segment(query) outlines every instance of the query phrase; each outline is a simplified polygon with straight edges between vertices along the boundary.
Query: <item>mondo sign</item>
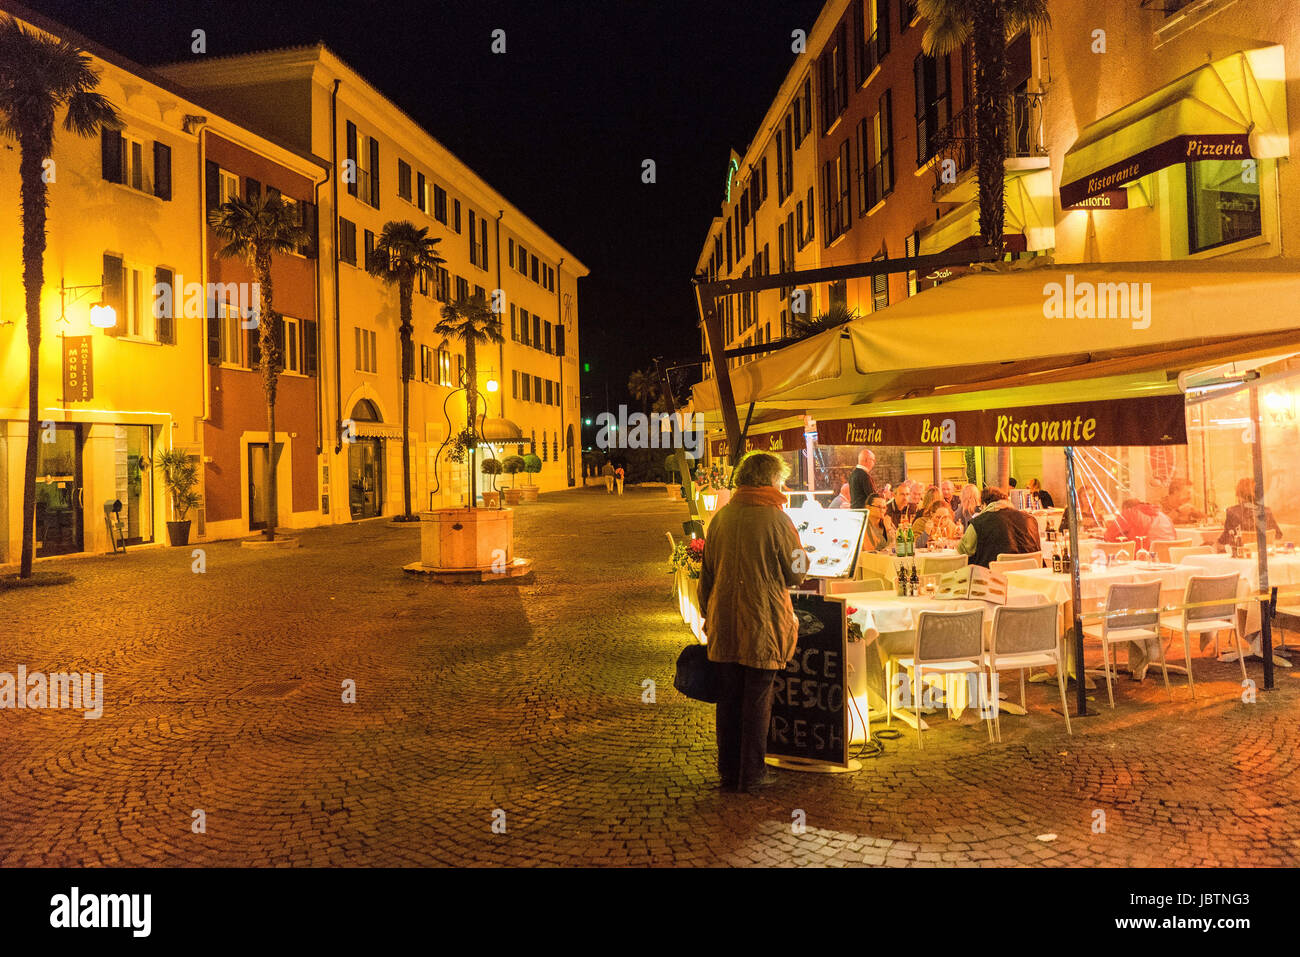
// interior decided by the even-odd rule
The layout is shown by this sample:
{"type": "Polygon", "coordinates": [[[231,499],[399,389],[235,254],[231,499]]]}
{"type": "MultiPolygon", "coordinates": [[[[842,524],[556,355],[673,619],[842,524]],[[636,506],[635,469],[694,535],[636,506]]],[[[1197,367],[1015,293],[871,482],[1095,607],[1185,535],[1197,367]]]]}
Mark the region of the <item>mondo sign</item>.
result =
{"type": "Polygon", "coordinates": [[[87,402],[93,398],[93,339],[89,336],[65,336],[62,340],[63,393],[65,402],[87,402]]]}

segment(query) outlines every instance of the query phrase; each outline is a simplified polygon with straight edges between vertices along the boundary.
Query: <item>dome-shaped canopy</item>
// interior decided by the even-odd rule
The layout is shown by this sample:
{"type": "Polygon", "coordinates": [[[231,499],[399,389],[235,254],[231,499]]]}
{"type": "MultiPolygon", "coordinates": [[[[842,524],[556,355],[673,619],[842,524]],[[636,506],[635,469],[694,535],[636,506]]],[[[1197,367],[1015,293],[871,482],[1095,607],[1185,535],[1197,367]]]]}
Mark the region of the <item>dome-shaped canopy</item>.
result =
{"type": "Polygon", "coordinates": [[[525,442],[521,428],[513,421],[503,418],[483,418],[481,428],[481,434],[485,442],[504,444],[515,444],[525,442]]]}

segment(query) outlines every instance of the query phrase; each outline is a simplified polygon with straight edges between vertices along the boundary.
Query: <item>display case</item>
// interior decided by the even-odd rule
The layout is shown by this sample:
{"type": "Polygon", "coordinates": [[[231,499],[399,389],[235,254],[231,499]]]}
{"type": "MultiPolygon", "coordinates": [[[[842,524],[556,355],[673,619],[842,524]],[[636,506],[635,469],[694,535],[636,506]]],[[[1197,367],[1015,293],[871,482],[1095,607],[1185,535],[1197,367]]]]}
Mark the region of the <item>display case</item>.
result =
{"type": "Polygon", "coordinates": [[[866,511],[846,509],[826,509],[814,504],[783,509],[794,524],[802,545],[809,558],[808,577],[838,579],[851,578],[855,572],[867,515],[866,511]]]}

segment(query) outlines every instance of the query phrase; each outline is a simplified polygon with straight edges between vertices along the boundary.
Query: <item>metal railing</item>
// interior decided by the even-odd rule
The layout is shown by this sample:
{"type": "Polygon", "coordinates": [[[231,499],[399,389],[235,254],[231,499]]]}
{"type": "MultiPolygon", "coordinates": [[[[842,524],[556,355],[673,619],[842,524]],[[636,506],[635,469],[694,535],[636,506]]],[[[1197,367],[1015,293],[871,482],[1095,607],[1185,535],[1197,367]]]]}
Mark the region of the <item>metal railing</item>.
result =
{"type": "MultiPolygon", "coordinates": [[[[935,167],[935,195],[952,182],[944,182],[944,173],[954,171],[945,160],[952,160],[959,175],[975,164],[977,143],[974,103],[970,102],[958,111],[944,127],[936,131],[929,143],[929,154],[925,160],[938,157],[935,167]]],[[[1017,92],[1006,97],[1006,156],[1011,158],[1047,155],[1047,147],[1045,134],[1043,101],[1045,92],[1017,92]]]]}

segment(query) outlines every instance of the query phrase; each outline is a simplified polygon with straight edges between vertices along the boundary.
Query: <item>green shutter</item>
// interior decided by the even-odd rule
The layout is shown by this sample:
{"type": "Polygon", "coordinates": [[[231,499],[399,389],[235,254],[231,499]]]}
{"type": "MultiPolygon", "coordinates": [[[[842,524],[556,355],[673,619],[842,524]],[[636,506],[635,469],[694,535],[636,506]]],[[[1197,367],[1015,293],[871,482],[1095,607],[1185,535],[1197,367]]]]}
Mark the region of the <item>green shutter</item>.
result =
{"type": "Polygon", "coordinates": [[[115,183],[123,183],[121,155],[121,147],[122,139],[119,131],[108,127],[101,127],[102,176],[104,180],[115,183]]]}
{"type": "Polygon", "coordinates": [[[154,159],[154,191],[156,196],[169,202],[172,197],[171,166],[171,148],[163,143],[155,141],[153,145],[154,159]]]}
{"type": "Polygon", "coordinates": [[[115,310],[117,321],[113,327],[105,329],[106,334],[112,336],[120,336],[125,328],[127,320],[125,312],[124,277],[123,261],[121,257],[106,253],[103,256],[103,301],[115,310]]]}
{"type": "Polygon", "coordinates": [[[172,270],[160,266],[155,268],[155,294],[153,298],[155,313],[155,326],[156,340],[163,344],[175,344],[175,316],[179,305],[174,290],[171,299],[171,308],[167,310],[158,310],[156,288],[160,286],[172,287],[174,277],[172,270]],[[165,315],[159,314],[166,311],[165,315]]]}

